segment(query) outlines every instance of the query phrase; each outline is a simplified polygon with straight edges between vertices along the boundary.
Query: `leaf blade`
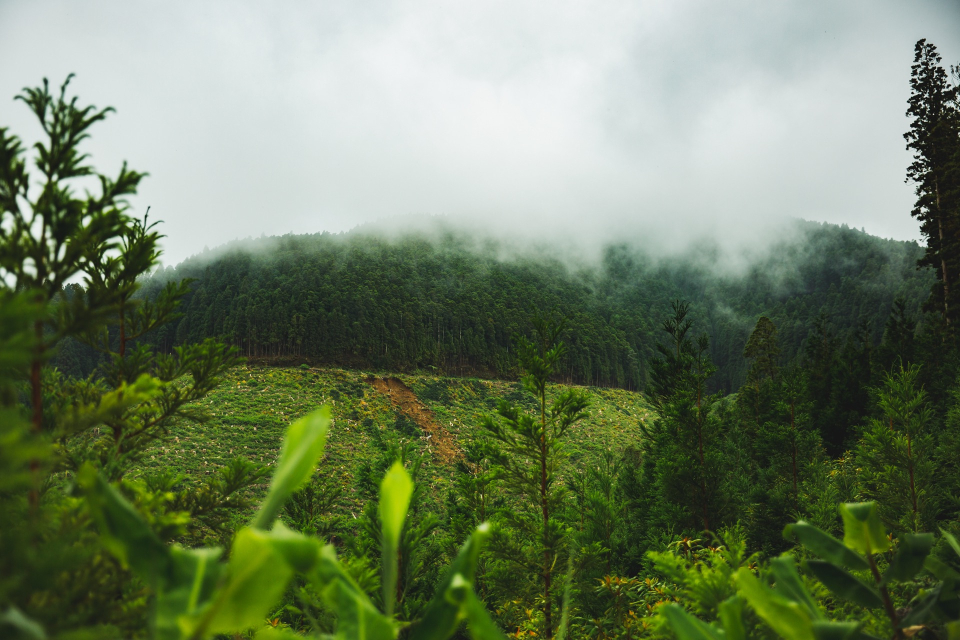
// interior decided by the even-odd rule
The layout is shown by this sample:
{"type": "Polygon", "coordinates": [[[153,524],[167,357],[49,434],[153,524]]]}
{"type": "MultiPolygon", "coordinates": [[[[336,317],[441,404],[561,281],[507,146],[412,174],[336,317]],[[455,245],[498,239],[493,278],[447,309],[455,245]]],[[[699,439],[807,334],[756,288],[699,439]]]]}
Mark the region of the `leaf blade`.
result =
{"type": "Polygon", "coordinates": [[[384,612],[388,617],[392,616],[395,602],[398,567],[398,549],[400,538],[413,490],[413,483],[399,459],[390,468],[381,483],[380,498],[378,506],[382,530],[382,580],[384,612]]]}
{"type": "Polygon", "coordinates": [[[878,592],[851,575],[847,571],[828,562],[819,560],[809,560],[806,564],[807,568],[836,596],[867,608],[876,609],[883,607],[883,602],[878,592]]]}
{"type": "Polygon", "coordinates": [[[810,551],[824,559],[852,570],[865,570],[870,567],[864,558],[832,536],[818,528],[802,520],[801,520],[793,524],[788,525],[784,530],[784,538],[789,540],[794,539],[810,551]]]}
{"type": "Polygon", "coordinates": [[[325,406],[296,421],[289,426],[285,435],[277,467],[273,475],[268,493],[252,524],[256,528],[264,530],[269,529],[283,506],[293,492],[300,488],[311,476],[323,452],[330,421],[330,408],[325,406]]]}
{"type": "Polygon", "coordinates": [[[844,523],[844,538],[843,543],[848,547],[865,555],[885,552],[891,545],[880,519],[876,504],[872,501],[863,503],[849,503],[841,504],[839,509],[844,523]]]}

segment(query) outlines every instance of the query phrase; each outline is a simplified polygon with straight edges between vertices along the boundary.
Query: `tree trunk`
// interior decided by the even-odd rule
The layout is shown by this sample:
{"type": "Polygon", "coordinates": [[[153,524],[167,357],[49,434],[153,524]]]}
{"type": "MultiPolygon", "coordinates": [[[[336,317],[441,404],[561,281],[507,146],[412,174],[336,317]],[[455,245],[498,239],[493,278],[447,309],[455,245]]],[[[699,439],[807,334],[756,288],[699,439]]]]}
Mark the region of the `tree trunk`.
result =
{"type": "MultiPolygon", "coordinates": [[[[41,376],[41,359],[43,348],[43,326],[41,321],[36,321],[35,326],[35,332],[37,343],[35,356],[31,366],[30,378],[31,388],[32,416],[32,431],[36,434],[41,434],[43,427],[43,414],[41,376]]],[[[28,501],[31,513],[35,513],[39,505],[40,469],[40,461],[33,457],[30,461],[30,468],[33,484],[28,494],[28,501]]]]}
{"type": "Polygon", "coordinates": [[[697,395],[697,428],[699,457],[701,468],[701,505],[703,526],[705,531],[710,531],[707,504],[706,469],[703,442],[703,431],[701,403],[702,403],[702,389],[698,384],[697,395]]]}
{"type": "Polygon", "coordinates": [[[545,406],[545,392],[541,399],[541,449],[540,453],[541,471],[541,484],[540,488],[543,523],[543,543],[544,547],[543,556],[544,602],[545,637],[549,640],[553,635],[552,620],[551,584],[549,538],[549,508],[547,490],[547,452],[545,406]]]}
{"type": "Polygon", "coordinates": [[[797,442],[795,422],[795,402],[792,401],[790,405],[791,413],[791,429],[793,442],[792,445],[792,465],[793,487],[795,510],[798,510],[798,484],[797,461],[797,442]]]}
{"type": "Polygon", "coordinates": [[[950,286],[949,277],[945,255],[943,221],[943,215],[940,205],[940,199],[939,184],[935,180],[935,192],[937,211],[937,220],[940,245],[939,247],[940,251],[943,291],[944,316],[945,322],[948,327],[950,324],[949,308],[950,286]]]}
{"type": "Polygon", "coordinates": [[[908,459],[908,466],[910,482],[912,509],[914,517],[914,522],[916,525],[918,509],[914,475],[914,462],[912,458],[912,446],[910,433],[907,431],[908,459]]]}

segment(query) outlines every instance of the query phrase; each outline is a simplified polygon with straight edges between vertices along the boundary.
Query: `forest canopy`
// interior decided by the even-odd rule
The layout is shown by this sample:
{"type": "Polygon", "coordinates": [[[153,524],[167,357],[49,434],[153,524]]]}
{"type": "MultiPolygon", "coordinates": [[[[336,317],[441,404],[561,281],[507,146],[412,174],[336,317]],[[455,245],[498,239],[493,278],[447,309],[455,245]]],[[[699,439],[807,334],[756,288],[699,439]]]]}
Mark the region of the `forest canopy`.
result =
{"type": "MultiPolygon", "coordinates": [[[[404,371],[427,370],[453,375],[510,376],[516,372],[510,337],[529,330],[529,316],[536,310],[561,311],[567,318],[567,354],[556,379],[579,384],[642,389],[647,381],[662,318],[674,298],[692,302],[692,314],[711,337],[711,355],[719,370],[709,386],[731,392],[742,384],[746,372],[741,353],[757,318],[766,314],[778,327],[784,356],[788,362],[801,353],[819,317],[841,343],[860,332],[874,344],[879,343],[895,300],[903,302],[905,312],[916,319],[933,281],[931,273],[916,269],[923,250],[915,243],[880,239],[847,227],[795,221],[746,268],[734,270],[721,266],[709,250],[655,260],[641,249],[625,244],[607,246],[598,264],[572,266],[543,253],[502,258],[493,247],[452,231],[444,236],[408,235],[390,239],[367,232],[287,236],[235,243],[161,270],[142,283],[147,296],[170,280],[194,279],[181,307],[183,315],[149,339],[164,349],[214,336],[238,348],[244,356],[404,371]]],[[[69,370],[84,371],[84,363],[63,357],[58,361],[69,370]]]]}
{"type": "Polygon", "coordinates": [[[39,121],[44,135],[31,147],[0,127],[0,635],[21,639],[131,638],[296,640],[303,637],[426,640],[532,638],[731,640],[852,640],[960,637],[960,266],[960,95],[931,43],[916,43],[906,139],[923,244],[878,239],[851,228],[798,221],[743,270],[728,272],[706,248],[659,260],[628,244],[610,245],[596,264],[572,265],[543,253],[502,257],[496,246],[460,235],[383,237],[364,232],[274,238],[239,244],[161,270],[158,223],[132,214],[128,201],[146,175],[124,166],[116,175],[98,173],[81,149],[90,128],[111,114],[69,96],[70,77],[53,92],[47,80],[17,96],[39,121]],[[81,195],[75,185],[92,176],[101,189],[81,195]]]}

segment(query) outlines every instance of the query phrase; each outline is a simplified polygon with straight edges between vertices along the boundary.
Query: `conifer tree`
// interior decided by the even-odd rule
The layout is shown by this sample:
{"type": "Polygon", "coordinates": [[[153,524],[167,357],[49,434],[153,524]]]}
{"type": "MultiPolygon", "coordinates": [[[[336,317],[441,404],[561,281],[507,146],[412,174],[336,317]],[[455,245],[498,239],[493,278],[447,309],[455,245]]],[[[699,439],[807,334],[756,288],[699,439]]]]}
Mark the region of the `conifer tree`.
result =
{"type": "Polygon", "coordinates": [[[917,381],[920,370],[917,364],[886,374],[882,387],[878,392],[877,403],[882,412],[882,418],[872,420],[860,443],[857,453],[857,462],[862,470],[861,479],[866,497],[879,503],[882,515],[890,522],[913,532],[928,530],[933,524],[932,518],[936,509],[937,496],[934,484],[935,468],[933,458],[935,442],[929,428],[933,417],[926,394],[917,381]]]}
{"type": "Polygon", "coordinates": [[[920,221],[920,231],[926,240],[926,252],[918,265],[934,267],[938,279],[931,296],[929,308],[938,310],[948,326],[960,315],[960,281],[960,173],[960,115],[957,104],[958,87],[951,84],[935,46],[922,38],[916,43],[914,63],[911,69],[911,94],[906,115],[912,119],[910,130],[904,134],[908,150],[913,151],[913,161],[907,171],[907,179],[915,184],[917,199],[911,214],[920,221]]]}
{"type": "MultiPolygon", "coordinates": [[[[216,386],[220,374],[237,361],[233,351],[214,341],[177,349],[174,354],[159,355],[138,341],[148,332],[173,319],[188,283],[172,283],[150,301],[137,296],[141,279],[157,264],[159,237],[152,224],[129,217],[126,198],[134,194],[144,175],[122,166],[115,179],[94,171],[81,147],[93,126],[113,110],[79,106],[77,97],[67,97],[70,76],[55,94],[46,82],[17,96],[38,118],[44,135],[31,149],[38,175],[27,170],[30,157],[19,138],[0,127],[0,307],[28,305],[31,337],[29,367],[8,369],[28,390],[32,436],[17,435],[18,420],[9,435],[32,446],[30,490],[6,495],[0,505],[5,540],[30,539],[27,553],[19,553],[16,544],[0,544],[0,571],[13,590],[0,589],[0,610],[12,605],[47,625],[48,632],[105,624],[118,625],[127,636],[142,626],[147,601],[131,584],[127,569],[90,542],[96,537],[83,505],[62,491],[82,463],[93,462],[110,480],[119,481],[148,444],[164,434],[174,419],[204,420],[204,414],[187,407],[216,386]],[[91,340],[109,355],[99,375],[72,381],[44,363],[67,336],[91,340]],[[99,192],[78,196],[78,180],[93,178],[99,183],[99,192]]],[[[140,504],[152,505],[151,521],[164,540],[178,538],[186,542],[203,531],[220,533],[228,511],[245,506],[239,491],[263,475],[252,463],[238,459],[198,485],[174,492],[180,474],[169,473],[122,485],[140,504]]],[[[17,402],[5,396],[3,405],[17,402]]]]}
{"type": "Polygon", "coordinates": [[[716,398],[707,394],[706,383],[716,369],[708,357],[709,340],[704,334],[695,341],[688,336],[693,324],[688,318],[689,304],[676,300],[672,305],[673,315],[663,322],[663,331],[669,335],[669,344],[657,346],[662,356],[651,363],[653,375],[649,397],[660,415],[647,436],[645,453],[651,475],[648,481],[658,492],[657,501],[667,510],[661,515],[673,520],[667,513],[678,508],[685,513],[682,522],[697,521],[703,531],[711,531],[716,522],[712,519],[717,509],[719,473],[719,423],[709,410],[716,398]]]}
{"type": "Polygon", "coordinates": [[[599,542],[604,562],[605,575],[612,575],[614,559],[618,551],[617,538],[623,510],[623,501],[617,493],[617,483],[622,459],[617,457],[609,450],[605,450],[601,455],[596,465],[588,469],[585,497],[585,540],[599,542]]]}
{"type": "Polygon", "coordinates": [[[119,292],[104,289],[90,292],[96,299],[65,295],[64,289],[71,280],[93,274],[97,258],[116,251],[131,220],[125,215],[127,197],[134,193],[145,174],[128,169],[125,162],[115,179],[96,172],[87,162],[89,156],[80,150],[80,144],[89,136],[89,128],[107,117],[113,108],[78,107],[76,96],[68,100],[67,91],[72,75],[60,86],[59,96],[52,94],[46,78],[41,87],[27,88],[15,99],[23,101],[38,119],[45,137],[34,145],[37,176],[28,171],[23,142],[6,128],[0,127],[0,283],[12,285],[14,290],[28,293],[39,304],[51,307],[46,320],[35,321],[36,340],[29,378],[33,430],[43,431],[43,409],[41,367],[49,352],[63,338],[101,324],[112,310],[119,292]],[[78,179],[96,177],[101,193],[78,196],[74,190],[78,179]]]}
{"type": "Polygon", "coordinates": [[[890,370],[898,364],[906,367],[914,361],[916,348],[916,337],[917,319],[907,311],[906,302],[903,297],[899,297],[894,300],[889,317],[885,325],[883,337],[879,350],[878,359],[885,369],[890,370]]]}
{"type": "Polygon", "coordinates": [[[495,550],[502,560],[519,565],[523,571],[537,569],[542,597],[544,638],[552,638],[555,629],[553,580],[555,572],[567,563],[557,562],[564,550],[569,534],[559,518],[563,489],[557,478],[558,465],[566,455],[563,442],[572,426],[585,417],[589,402],[585,393],[577,389],[567,389],[548,399],[548,387],[551,377],[557,374],[566,349],[560,339],[565,324],[538,315],[532,318],[536,336],[534,342],[522,336],[516,340],[517,360],[524,373],[521,379],[522,386],[535,400],[535,413],[526,413],[520,406],[500,400],[495,416],[484,416],[482,426],[495,445],[491,453],[492,460],[498,465],[503,488],[516,502],[501,511],[502,520],[515,544],[495,550]]]}
{"type": "Polygon", "coordinates": [[[765,316],[760,316],[745,346],[743,356],[752,362],[747,374],[747,383],[752,389],[754,393],[754,409],[757,426],[761,423],[761,386],[766,382],[775,382],[779,369],[779,347],[777,341],[777,329],[773,322],[765,316]]]}

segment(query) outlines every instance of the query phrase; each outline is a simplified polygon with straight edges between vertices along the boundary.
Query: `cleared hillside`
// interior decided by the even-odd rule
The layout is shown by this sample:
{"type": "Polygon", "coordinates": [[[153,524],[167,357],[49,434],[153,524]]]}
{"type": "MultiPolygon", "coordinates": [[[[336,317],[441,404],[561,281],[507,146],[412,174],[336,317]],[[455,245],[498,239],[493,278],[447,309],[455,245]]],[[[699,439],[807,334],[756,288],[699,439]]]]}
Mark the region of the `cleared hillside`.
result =
{"type": "MultiPolygon", "coordinates": [[[[383,376],[361,371],[321,368],[239,367],[201,404],[213,417],[204,425],[182,424],[173,428],[169,439],[148,452],[139,469],[141,477],[171,467],[195,477],[212,473],[238,455],[257,463],[272,464],[278,456],[282,434],[289,423],[321,405],[330,405],[334,419],[320,473],[332,478],[343,490],[340,514],[358,516],[363,502],[371,497],[382,470],[375,465],[392,446],[410,445],[412,454],[425,457],[421,481],[429,484],[428,501],[441,511],[465,452],[479,435],[479,415],[492,412],[501,397],[523,403],[530,397],[516,383],[507,381],[401,375],[383,376]]],[[[641,423],[652,420],[652,412],[639,393],[619,389],[589,388],[592,401],[589,418],[574,426],[568,439],[569,458],[564,473],[567,477],[586,466],[604,449],[620,450],[639,440],[641,423]]],[[[249,516],[237,513],[238,520],[249,516]]]]}

